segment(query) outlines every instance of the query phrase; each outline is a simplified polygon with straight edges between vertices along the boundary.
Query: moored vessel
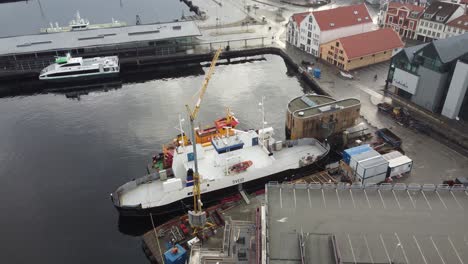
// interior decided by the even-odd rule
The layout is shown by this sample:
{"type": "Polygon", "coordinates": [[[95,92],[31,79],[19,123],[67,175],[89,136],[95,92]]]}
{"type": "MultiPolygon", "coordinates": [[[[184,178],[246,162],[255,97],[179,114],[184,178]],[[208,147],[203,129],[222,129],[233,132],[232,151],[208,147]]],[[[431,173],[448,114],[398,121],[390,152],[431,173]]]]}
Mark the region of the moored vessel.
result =
{"type": "Polygon", "coordinates": [[[54,63],[45,68],[40,72],[39,79],[45,81],[60,82],[67,81],[84,80],[115,77],[119,74],[120,70],[119,60],[117,56],[86,58],[78,57],[74,58],[69,53],[62,57],[57,57],[54,63]]]}
{"type": "Polygon", "coordinates": [[[56,21],[55,25],[50,22],[50,27],[46,28],[41,28],[39,32],[43,34],[50,33],[67,32],[71,31],[86,30],[94,29],[109,28],[122,27],[127,26],[126,22],[119,21],[112,18],[112,23],[96,24],[90,24],[89,20],[81,17],[79,11],[77,11],[74,19],[70,21],[68,26],[60,27],[56,21]]]}
{"type": "MultiPolygon", "coordinates": [[[[213,138],[210,145],[196,144],[199,171],[202,178],[200,184],[203,203],[207,205],[214,203],[226,196],[238,192],[241,184],[244,190],[253,191],[263,188],[265,183],[272,181],[281,181],[290,179],[296,175],[314,170],[316,165],[328,154],[330,148],[328,144],[311,138],[283,141],[278,141],[273,138],[273,127],[244,131],[232,129],[233,135],[213,138]]],[[[140,178],[131,181],[119,187],[111,195],[112,202],[122,216],[146,216],[150,213],[161,216],[180,213],[190,209],[193,199],[193,176],[194,158],[192,146],[182,145],[175,148],[172,164],[171,168],[160,170],[140,178]]]]}

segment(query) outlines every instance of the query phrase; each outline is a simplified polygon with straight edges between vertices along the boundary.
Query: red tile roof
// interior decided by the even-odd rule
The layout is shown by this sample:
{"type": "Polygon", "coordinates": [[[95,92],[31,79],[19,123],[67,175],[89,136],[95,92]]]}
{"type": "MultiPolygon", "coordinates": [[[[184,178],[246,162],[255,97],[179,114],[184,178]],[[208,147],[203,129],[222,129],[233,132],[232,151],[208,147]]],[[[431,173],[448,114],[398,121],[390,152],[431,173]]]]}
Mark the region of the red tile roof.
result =
{"type": "Polygon", "coordinates": [[[302,13],[296,13],[292,15],[292,19],[297,23],[297,26],[300,26],[300,24],[305,17],[311,13],[309,12],[304,12],[302,13]]]}
{"type": "Polygon", "coordinates": [[[412,11],[415,11],[420,12],[424,11],[424,7],[411,4],[403,3],[394,2],[390,2],[388,8],[396,8],[405,7],[412,11]]]}
{"type": "Polygon", "coordinates": [[[313,15],[319,26],[321,31],[331,30],[333,29],[355,25],[359,24],[372,23],[372,19],[365,4],[360,4],[358,5],[344,6],[332,9],[317,11],[312,12],[313,15]]]}
{"type": "Polygon", "coordinates": [[[446,24],[449,26],[463,29],[468,30],[468,15],[466,14],[455,19],[448,23],[446,24]]]}
{"type": "Polygon", "coordinates": [[[377,30],[359,34],[347,37],[341,38],[339,40],[348,58],[348,59],[352,59],[369,55],[384,51],[398,48],[402,48],[404,45],[401,40],[398,34],[393,29],[389,28],[385,28],[377,30]]]}

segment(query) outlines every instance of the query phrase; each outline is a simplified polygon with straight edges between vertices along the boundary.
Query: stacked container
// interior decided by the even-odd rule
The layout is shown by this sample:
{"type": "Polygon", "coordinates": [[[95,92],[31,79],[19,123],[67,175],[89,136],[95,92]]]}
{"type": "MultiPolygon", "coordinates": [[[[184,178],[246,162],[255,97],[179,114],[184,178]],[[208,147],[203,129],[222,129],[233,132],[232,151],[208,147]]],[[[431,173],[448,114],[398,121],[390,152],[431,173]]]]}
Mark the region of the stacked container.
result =
{"type": "Polygon", "coordinates": [[[351,148],[344,150],[343,155],[343,161],[347,164],[349,165],[351,160],[351,157],[355,155],[356,155],[372,150],[372,149],[369,144],[364,144],[366,145],[363,145],[351,148]]]}
{"type": "Polygon", "coordinates": [[[387,177],[393,177],[398,175],[402,175],[411,172],[412,168],[413,162],[410,158],[404,155],[397,151],[393,151],[382,156],[389,162],[389,164],[387,172],[387,177]]]}
{"type": "Polygon", "coordinates": [[[350,166],[354,171],[357,180],[364,184],[369,183],[377,183],[384,182],[386,178],[389,162],[383,158],[381,154],[376,151],[372,149],[368,151],[351,157],[350,166]]]}

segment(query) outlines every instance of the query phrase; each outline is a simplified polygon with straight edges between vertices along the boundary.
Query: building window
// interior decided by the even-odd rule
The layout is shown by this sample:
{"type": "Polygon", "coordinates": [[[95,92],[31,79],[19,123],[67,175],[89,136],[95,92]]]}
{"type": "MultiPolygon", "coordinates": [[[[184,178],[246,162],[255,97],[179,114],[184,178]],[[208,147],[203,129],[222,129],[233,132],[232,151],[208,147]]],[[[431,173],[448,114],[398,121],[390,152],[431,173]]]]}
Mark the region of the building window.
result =
{"type": "Polygon", "coordinates": [[[331,46],[331,50],[334,50],[334,46],[331,46]]]}
{"type": "Polygon", "coordinates": [[[434,37],[435,37],[435,31],[430,33],[432,34],[431,35],[434,37]]]}
{"type": "Polygon", "coordinates": [[[313,21],[313,20],[312,16],[309,16],[309,22],[312,23],[313,21]]]}
{"type": "Polygon", "coordinates": [[[341,53],[339,54],[343,54],[343,50],[338,51],[341,53]]]}
{"type": "Polygon", "coordinates": [[[441,30],[442,30],[442,25],[440,23],[438,29],[441,30]]]}
{"type": "Polygon", "coordinates": [[[440,33],[437,33],[437,38],[440,38],[440,33]]]}
{"type": "Polygon", "coordinates": [[[385,50],[383,54],[386,54],[386,52],[385,50]]]}
{"type": "Polygon", "coordinates": [[[339,47],[339,42],[336,42],[336,47],[339,47]]]}
{"type": "Polygon", "coordinates": [[[461,34],[462,33],[462,29],[460,27],[458,33],[461,34]]]}
{"type": "Polygon", "coordinates": [[[414,27],[414,22],[412,21],[409,22],[409,26],[412,30],[414,27]]]}
{"type": "Polygon", "coordinates": [[[431,23],[433,22],[429,23],[429,27],[432,28],[433,28],[433,23],[431,23]]]}
{"type": "Polygon", "coordinates": [[[360,60],[363,60],[363,57],[360,57],[360,60]]]}
{"type": "Polygon", "coordinates": [[[311,38],[312,33],[310,32],[308,32],[308,37],[311,38]]]}
{"type": "Polygon", "coordinates": [[[350,63],[352,61],[349,60],[346,62],[350,63]]]}
{"type": "Polygon", "coordinates": [[[427,32],[427,30],[425,28],[423,31],[423,34],[426,34],[427,32]]]}
{"type": "Polygon", "coordinates": [[[389,16],[389,24],[393,23],[393,16],[389,16]]]}

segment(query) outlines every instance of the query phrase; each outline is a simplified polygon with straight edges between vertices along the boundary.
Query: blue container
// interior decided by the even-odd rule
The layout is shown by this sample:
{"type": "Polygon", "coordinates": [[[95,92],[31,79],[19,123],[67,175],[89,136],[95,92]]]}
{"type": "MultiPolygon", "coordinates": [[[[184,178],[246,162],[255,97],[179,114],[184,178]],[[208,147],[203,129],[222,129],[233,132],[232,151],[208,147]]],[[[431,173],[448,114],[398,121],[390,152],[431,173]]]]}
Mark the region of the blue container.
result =
{"type": "Polygon", "coordinates": [[[314,77],[316,78],[320,78],[321,76],[321,70],[319,68],[315,68],[314,71],[314,77]]]}
{"type": "Polygon", "coordinates": [[[177,251],[175,254],[172,252],[172,248],[165,252],[164,255],[165,263],[168,264],[184,264],[186,263],[187,255],[186,251],[183,247],[176,243],[177,251]]]}
{"type": "Polygon", "coordinates": [[[366,152],[372,150],[372,149],[369,144],[364,144],[366,145],[363,145],[351,148],[344,150],[343,155],[343,161],[347,164],[349,165],[350,161],[352,156],[366,152]]]}

